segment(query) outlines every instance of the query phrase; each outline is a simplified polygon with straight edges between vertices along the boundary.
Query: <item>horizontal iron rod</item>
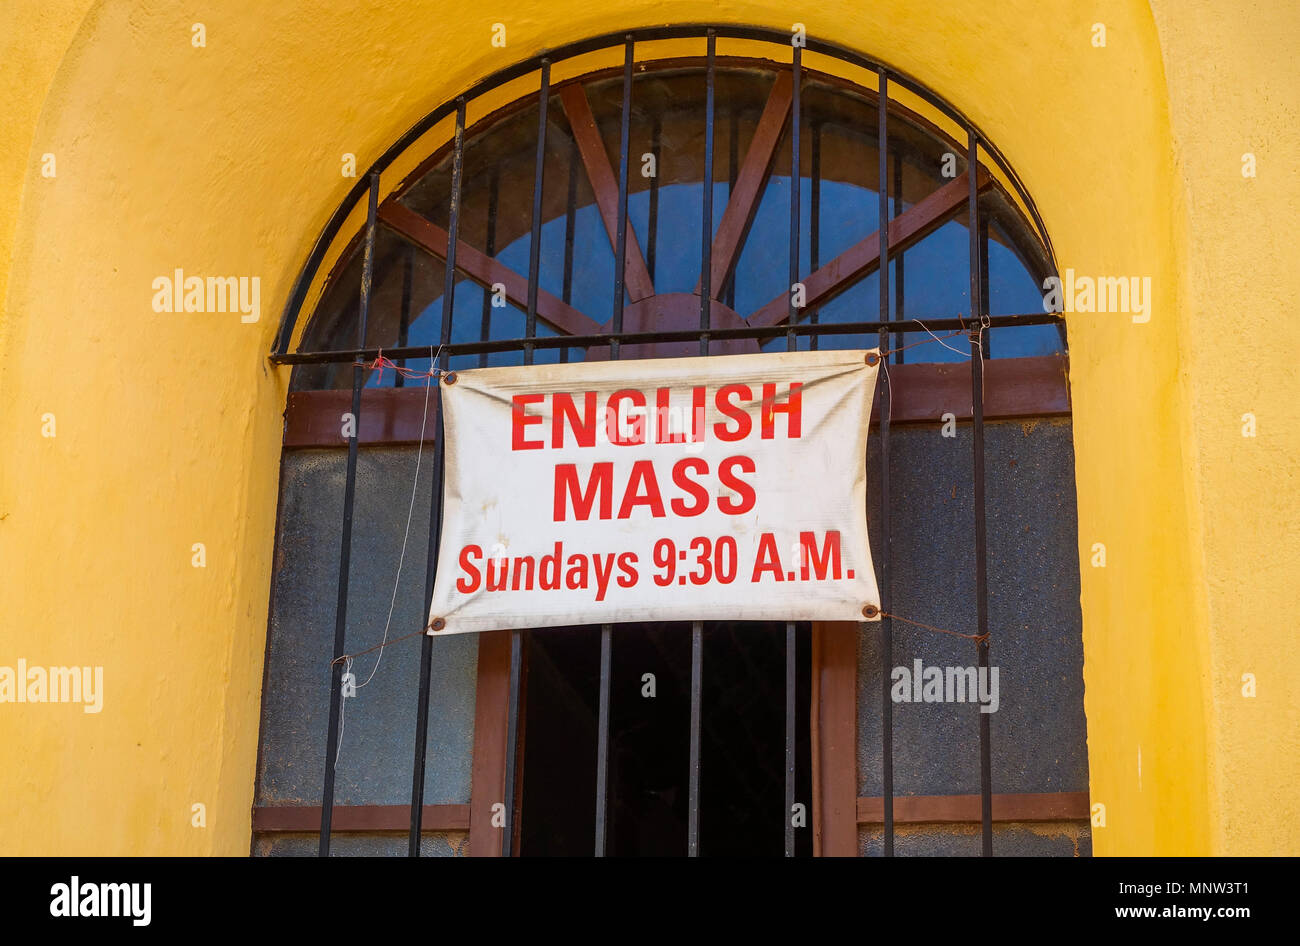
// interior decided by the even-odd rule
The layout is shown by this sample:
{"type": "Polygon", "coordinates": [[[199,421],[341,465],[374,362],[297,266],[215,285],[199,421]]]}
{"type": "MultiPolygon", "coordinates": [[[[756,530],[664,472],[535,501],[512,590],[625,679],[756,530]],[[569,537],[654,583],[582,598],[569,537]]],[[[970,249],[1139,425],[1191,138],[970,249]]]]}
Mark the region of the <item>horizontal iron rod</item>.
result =
{"type": "MultiPolygon", "coordinates": [[[[967,331],[971,321],[955,318],[922,319],[907,319],[889,322],[873,321],[787,325],[783,323],[774,326],[700,329],[613,334],[540,336],[532,339],[524,338],[457,343],[444,346],[443,352],[450,356],[521,350],[530,346],[536,349],[603,347],[615,338],[623,345],[659,342],[697,341],[706,334],[710,339],[769,339],[787,335],[806,336],[876,334],[886,326],[894,332],[924,332],[967,331]]],[[[268,356],[271,363],[283,365],[337,363],[377,358],[380,348],[315,352],[301,352],[268,356]]],[[[1054,324],[1063,321],[1060,313],[1031,313],[989,317],[988,328],[1054,324]]],[[[424,345],[383,349],[385,357],[394,360],[428,357],[429,347],[424,345]]]]}

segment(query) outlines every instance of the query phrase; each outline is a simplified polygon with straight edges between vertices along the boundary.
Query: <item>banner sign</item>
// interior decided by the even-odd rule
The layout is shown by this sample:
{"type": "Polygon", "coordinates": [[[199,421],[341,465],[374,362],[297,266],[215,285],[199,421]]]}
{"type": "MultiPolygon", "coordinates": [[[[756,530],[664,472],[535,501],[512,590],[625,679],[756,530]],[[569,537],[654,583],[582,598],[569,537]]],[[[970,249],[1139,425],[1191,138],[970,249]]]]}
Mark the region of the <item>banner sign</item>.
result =
{"type": "Polygon", "coordinates": [[[445,441],[444,518],[428,629],[439,634],[598,623],[711,620],[860,620],[875,618],[880,605],[866,529],[865,457],[867,432],[879,361],[878,352],[858,350],[722,356],[479,369],[445,374],[441,385],[445,441]]]}

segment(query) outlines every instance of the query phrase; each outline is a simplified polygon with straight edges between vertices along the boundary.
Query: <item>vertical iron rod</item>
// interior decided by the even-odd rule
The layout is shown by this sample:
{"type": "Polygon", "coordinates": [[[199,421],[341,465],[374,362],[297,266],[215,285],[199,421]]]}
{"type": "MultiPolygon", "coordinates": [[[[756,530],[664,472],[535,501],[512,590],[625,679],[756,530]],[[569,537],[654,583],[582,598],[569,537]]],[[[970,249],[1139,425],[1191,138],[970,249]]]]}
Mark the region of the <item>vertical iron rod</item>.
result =
{"type": "Polygon", "coordinates": [[[634,42],[630,33],[625,40],[625,57],[620,132],[619,186],[616,231],[616,253],[612,329],[615,337],[611,340],[611,360],[618,360],[620,342],[617,336],[621,334],[623,326],[626,258],[629,156],[630,118],[634,42]]]}
{"type": "MultiPolygon", "coordinates": [[[[465,114],[464,98],[457,101],[453,162],[448,224],[449,244],[445,262],[440,335],[440,346],[450,345],[455,293],[455,267],[462,194],[465,114]]],[[[422,637],[420,678],[413,771],[408,856],[420,857],[428,717],[431,679],[432,637],[427,633],[422,637]]],[[[441,374],[435,374],[427,383],[435,385],[434,400],[438,421],[435,432],[429,537],[426,562],[425,613],[427,617],[432,599],[442,524],[442,485],[445,454],[444,426],[442,420],[441,374]]],[[[443,352],[430,361],[430,371],[446,370],[449,357],[443,352]]]]}
{"type": "MultiPolygon", "coordinates": [[[[711,28],[708,32],[706,68],[706,104],[703,185],[702,194],[702,225],[700,299],[700,328],[706,331],[710,328],[712,294],[711,273],[713,230],[713,193],[715,118],[715,69],[716,33],[711,28]]],[[[704,336],[701,340],[701,355],[708,355],[708,338],[704,336]]]]}
{"type": "MultiPolygon", "coordinates": [[[[398,331],[398,347],[403,348],[407,346],[409,339],[410,311],[412,292],[415,246],[408,243],[403,249],[403,276],[398,331]]],[[[395,372],[394,387],[403,387],[405,379],[401,372],[395,372]]],[[[402,359],[398,362],[404,367],[406,363],[406,359],[402,359]]]]}
{"type": "Polygon", "coordinates": [[[700,752],[701,746],[702,695],[702,642],[703,622],[696,621],[692,623],[691,634],[690,732],[689,739],[688,814],[688,857],[699,857],[700,752]]]}
{"type": "MultiPolygon", "coordinates": [[[[424,787],[433,642],[432,636],[426,632],[421,642],[419,689],[416,724],[415,755],[413,765],[411,810],[408,843],[408,856],[420,857],[424,787]]],[[[424,615],[428,614],[432,600],[442,522],[441,488],[445,453],[440,419],[435,434],[432,488],[430,493],[431,513],[428,545],[427,549],[424,615]]],[[[434,405],[434,417],[441,418],[441,390],[439,376],[434,376],[427,381],[436,388],[430,395],[434,405]]],[[[435,366],[431,361],[431,369],[445,367],[447,356],[442,355],[435,366]]]]}
{"type": "MultiPolygon", "coordinates": [[[[567,304],[572,303],[572,292],[576,211],[576,191],[577,187],[579,154],[576,137],[571,138],[568,165],[568,181],[566,201],[565,236],[562,293],[562,301],[567,304]]],[[[560,349],[559,361],[564,364],[569,358],[569,348],[560,349]]]]}
{"type": "MultiPolygon", "coordinates": [[[[544,179],[548,114],[550,73],[550,60],[544,58],[541,63],[538,126],[531,224],[527,305],[526,314],[526,339],[535,338],[536,334],[544,179]]],[[[531,365],[533,361],[533,346],[527,345],[524,351],[525,364],[531,365]]]]}
{"type": "Polygon", "coordinates": [[[651,138],[651,153],[653,160],[654,173],[649,182],[648,209],[648,227],[646,257],[646,266],[652,284],[655,276],[660,191],[661,125],[661,116],[657,111],[652,119],[651,138]]]}
{"type": "MultiPolygon", "coordinates": [[[[499,200],[499,168],[494,165],[489,176],[487,214],[484,252],[487,257],[494,257],[496,253],[497,223],[499,200]]],[[[480,340],[487,341],[491,336],[492,306],[492,292],[488,289],[484,289],[481,313],[480,340]]],[[[487,367],[489,355],[486,351],[479,355],[478,367],[487,367]]]]}
{"type": "Polygon", "coordinates": [[[576,212],[576,202],[579,154],[576,137],[571,139],[568,167],[568,181],[566,203],[565,232],[565,244],[563,266],[562,301],[568,304],[572,302],[572,293],[576,212]]]}
{"type": "MultiPolygon", "coordinates": [[[[353,386],[351,406],[352,426],[348,447],[333,653],[331,665],[331,685],[319,843],[319,856],[329,857],[337,753],[338,749],[343,662],[339,659],[344,655],[350,568],[351,541],[358,457],[358,436],[364,369],[359,363],[353,367],[353,386]]],[[[378,171],[371,171],[370,175],[357,334],[358,349],[365,347],[367,324],[373,277],[379,183],[378,171]]]]}
{"type": "MultiPolygon", "coordinates": [[[[976,576],[977,634],[983,636],[988,630],[987,585],[987,538],[986,534],[983,393],[984,330],[981,321],[984,314],[981,305],[981,258],[979,242],[978,175],[978,139],[973,129],[968,129],[969,231],[970,272],[972,389],[973,407],[973,440],[976,576]]],[[[982,856],[992,856],[991,760],[989,714],[979,712],[980,790],[981,798],[982,856]]],[[[977,641],[978,664],[982,675],[988,673],[989,653],[987,638],[977,641]]]]}
{"type": "MultiPolygon", "coordinates": [[[[550,90],[550,60],[543,59],[541,65],[538,126],[530,235],[530,250],[525,337],[534,339],[536,334],[546,139],[550,90]]],[[[518,791],[519,726],[522,668],[523,631],[514,628],[511,632],[510,668],[507,725],[507,747],[505,781],[505,821],[501,842],[501,857],[513,856],[516,827],[516,802],[518,791]]],[[[533,345],[526,345],[523,354],[524,365],[533,365],[535,353],[533,345]]]]}
{"type": "MultiPolygon", "coordinates": [[[[790,198],[790,247],[787,351],[796,351],[797,341],[792,329],[798,317],[794,301],[794,285],[799,281],[801,173],[800,169],[801,93],[801,46],[793,47],[791,134],[792,156],[790,198]]],[[[796,624],[787,621],[785,647],[785,834],[784,852],[786,857],[795,857],[796,847],[793,811],[796,800],[797,701],[796,696],[797,675],[796,624]]]]}
{"type": "MultiPolygon", "coordinates": [[[[626,261],[630,120],[634,54],[634,37],[628,33],[625,42],[625,52],[620,135],[619,191],[616,236],[616,256],[610,360],[619,359],[624,309],[624,273],[626,261]]],[[[612,624],[603,624],[601,630],[595,843],[594,855],[602,858],[606,853],[608,826],[608,788],[610,675],[612,640],[612,624]]]]}
{"type": "MultiPolygon", "coordinates": [[[[1062,353],[1068,353],[1067,328],[1063,317],[1056,324],[1060,345],[1060,349],[1062,353]]],[[[1058,276],[1056,268],[1052,267],[1049,271],[1053,276],[1058,276]]],[[[1040,286],[1044,280],[1039,280],[1040,286]]]]}
{"type": "MultiPolygon", "coordinates": [[[[810,236],[810,272],[814,272],[820,267],[820,219],[821,163],[821,145],[822,123],[815,120],[811,126],[811,138],[810,143],[811,153],[810,236]]],[[[817,325],[819,316],[818,308],[814,306],[809,313],[809,322],[817,325]]],[[[819,350],[819,337],[815,334],[809,340],[810,350],[819,350]]]]}
{"type": "MultiPolygon", "coordinates": [[[[989,223],[987,217],[981,217],[979,223],[980,275],[979,314],[984,316],[989,310],[990,297],[989,282],[989,223]]],[[[992,358],[991,329],[984,332],[982,352],[985,359],[992,358]]]]}
{"type": "Polygon", "coordinates": [[[793,858],[796,853],[796,833],[794,825],[794,806],[796,802],[797,695],[797,631],[795,622],[786,622],[785,635],[785,823],[784,856],[793,858]]]}
{"type": "MultiPolygon", "coordinates": [[[[893,647],[891,619],[882,615],[880,619],[881,653],[882,794],[884,810],[883,852],[886,857],[894,856],[893,755],[893,722],[891,694],[893,647]]],[[[889,321],[889,233],[890,211],[888,193],[888,74],[882,69],[879,73],[877,147],[878,155],[878,231],[880,235],[879,290],[879,321],[889,321]]],[[[876,527],[881,538],[880,587],[881,610],[888,612],[892,604],[890,592],[890,562],[891,556],[889,466],[890,461],[889,438],[892,405],[890,386],[887,382],[878,386],[880,401],[879,426],[880,448],[880,519],[876,527]]],[[[879,338],[881,352],[888,352],[890,332],[882,327],[879,338]]],[[[881,356],[881,371],[888,372],[887,353],[881,356]]]]}
{"type": "MultiPolygon", "coordinates": [[[[905,317],[905,276],[904,271],[905,253],[901,253],[894,258],[894,270],[895,306],[894,319],[901,320],[905,317]]],[[[894,154],[894,200],[892,213],[895,218],[903,213],[903,169],[902,152],[899,148],[894,154]]],[[[905,337],[904,332],[895,332],[894,343],[897,348],[894,364],[904,364],[904,353],[903,348],[905,337]]]]}
{"type": "Polygon", "coordinates": [[[503,802],[505,814],[501,839],[500,856],[513,857],[514,845],[517,786],[517,774],[519,743],[519,725],[522,667],[522,652],[523,642],[520,629],[511,630],[505,772],[505,786],[503,802]]]}
{"type": "MultiPolygon", "coordinates": [[[[702,204],[702,225],[700,327],[706,333],[711,324],[711,265],[715,115],[715,79],[716,33],[711,28],[707,35],[705,141],[702,204]]],[[[703,622],[692,622],[691,643],[690,719],[688,806],[688,857],[699,856],[700,759],[702,706],[702,644],[703,622]]],[[[709,336],[703,335],[700,340],[700,356],[707,356],[709,352],[709,336]]]]}
{"type": "Polygon", "coordinates": [[[601,627],[600,648],[600,676],[598,730],[595,841],[595,856],[604,857],[606,853],[607,829],[607,777],[608,771],[610,678],[612,625],[604,623],[601,627]]]}
{"type": "Polygon", "coordinates": [[[797,343],[793,329],[799,317],[794,301],[794,286],[799,280],[800,246],[801,148],[801,48],[796,45],[793,50],[792,72],[793,76],[791,110],[791,155],[789,269],[790,294],[788,298],[787,339],[788,351],[796,351],[797,343]]]}
{"type": "MultiPolygon", "coordinates": [[[[731,200],[737,183],[739,168],[739,111],[734,107],[730,109],[729,124],[728,155],[728,182],[727,201],[731,200]]],[[[737,256],[737,264],[732,268],[732,272],[724,282],[725,286],[725,304],[731,309],[735,310],[735,274],[739,266],[739,256],[737,256]]],[[[720,286],[717,290],[721,291],[724,287],[720,286]]]]}

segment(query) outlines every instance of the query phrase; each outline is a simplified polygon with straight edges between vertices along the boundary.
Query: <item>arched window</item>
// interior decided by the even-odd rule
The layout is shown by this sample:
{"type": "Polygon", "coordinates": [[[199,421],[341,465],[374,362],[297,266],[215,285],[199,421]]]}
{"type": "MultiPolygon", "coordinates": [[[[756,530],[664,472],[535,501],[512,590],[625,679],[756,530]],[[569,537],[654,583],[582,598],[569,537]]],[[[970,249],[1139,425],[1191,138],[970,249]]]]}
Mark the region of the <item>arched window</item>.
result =
{"type": "Polygon", "coordinates": [[[501,848],[490,807],[503,799],[511,717],[523,735],[515,764],[514,847],[524,853],[585,853],[600,821],[611,853],[685,853],[693,806],[703,853],[780,853],[786,752],[798,768],[794,794],[819,829],[794,833],[797,852],[978,851],[979,797],[1000,796],[999,845],[1059,853],[1085,836],[1086,785],[1072,466],[1062,324],[1043,310],[1043,280],[1055,272],[1045,231],[1010,167],[963,117],[912,80],[825,43],[754,56],[757,31],[736,31],[737,50],[683,27],[673,37],[699,36],[695,55],[638,60],[634,38],[596,41],[511,69],[430,116],[379,162],[413,169],[384,188],[377,209],[364,340],[358,336],[365,232],[342,229],[349,211],[366,207],[362,180],[316,246],[282,324],[276,360],[292,365],[259,769],[256,844],[268,852],[316,846],[290,829],[317,828],[329,720],[331,639],[342,612],[347,654],[419,630],[437,517],[430,515],[438,445],[421,371],[607,358],[616,328],[621,359],[880,345],[889,351],[887,415],[869,440],[869,520],[889,611],[925,624],[991,633],[1001,693],[996,713],[923,698],[920,683],[900,701],[895,671],[987,664],[975,644],[902,623],[794,628],[794,678],[786,677],[783,621],[702,627],[706,676],[692,666],[691,625],[619,626],[610,669],[601,673],[599,628],[553,629],[522,636],[519,684],[510,683],[508,634],[431,641],[394,644],[348,664],[365,688],[342,703],[334,797],[336,842],[365,850],[400,849],[399,841],[353,831],[405,825],[413,781],[422,802],[424,852],[501,848]],[[699,795],[688,783],[692,696],[702,703],[699,795]],[[545,90],[544,122],[538,93],[498,104],[501,84],[530,77],[545,90]],[[353,383],[362,384],[356,465],[345,460],[353,383]],[[582,56],[623,46],[627,67],[582,72],[582,56]],[[796,679],[796,745],[784,746],[783,692],[796,679]],[[339,496],[344,495],[349,565],[340,584],[339,496]],[[594,798],[600,745],[608,748],[608,799],[594,798]],[[421,700],[429,708],[427,737],[410,760],[421,700]],[[458,126],[420,160],[419,149],[450,121],[458,126]],[[1017,833],[1016,821],[1046,821],[1058,832],[1017,833]],[[983,353],[978,401],[972,389],[971,352],[983,353]],[[972,828],[916,828],[906,822],[974,822],[972,828]],[[660,682],[652,700],[639,691],[644,672],[660,682]],[[409,373],[374,367],[380,350],[409,373]],[[602,691],[609,696],[608,732],[598,726],[602,691]],[[881,216],[889,220],[881,291],[881,216]],[[987,540],[979,535],[974,508],[986,509],[987,540]],[[302,305],[315,283],[324,285],[310,313],[302,305]],[[968,173],[972,142],[980,165],[973,187],[968,173]],[[616,258],[626,259],[617,306],[616,258]]]}
{"type": "MultiPolygon", "coordinates": [[[[779,324],[786,316],[791,174],[791,77],[771,63],[735,62],[717,67],[713,187],[715,328],[779,324]]],[[[636,73],[629,133],[627,331],[653,331],[697,327],[701,255],[705,89],[702,64],[672,63],[636,73]]],[[[622,77],[596,75],[555,88],[549,100],[540,243],[538,336],[607,331],[612,307],[622,77]]],[[[850,252],[877,231],[879,191],[875,94],[805,69],[801,97],[800,273],[814,274],[800,322],[853,323],[877,312],[879,285],[874,258],[850,252]],[[830,275],[839,259],[851,263],[830,275]]],[[[453,343],[524,337],[529,266],[538,109],[534,97],[466,130],[459,232],[467,248],[459,260],[451,336],[453,343]],[[504,288],[493,304],[492,285],[504,288]]],[[[886,189],[891,218],[900,218],[907,237],[891,249],[890,318],[956,317],[970,314],[965,190],[966,150],[919,116],[897,106],[890,115],[886,189]]],[[[381,214],[366,346],[385,349],[436,344],[440,338],[446,233],[452,180],[452,149],[446,146],[430,157],[381,214]]],[[[988,314],[1042,313],[1042,280],[1051,272],[1045,249],[1004,189],[990,181],[981,190],[980,246],[986,260],[988,314]]],[[[358,235],[312,318],[300,347],[310,352],[354,348],[362,254],[358,235]]],[[[989,354],[1004,357],[1060,353],[1064,345],[1055,325],[1034,325],[993,330],[989,354]]],[[[351,386],[351,363],[298,367],[294,390],[351,386]]],[[[522,363],[516,351],[452,356],[451,368],[522,363]]],[[[900,358],[927,362],[960,361],[968,355],[936,344],[900,358]]],[[[800,346],[857,347],[860,335],[804,336],[800,346]]],[[[539,348],[536,361],[582,360],[583,349],[539,348]]],[[[643,354],[697,354],[697,346],[684,342],[643,354]]],[[[368,378],[367,385],[401,383],[392,372],[368,378]]],[[[759,343],[746,341],[714,351],[760,350],[759,343]]],[[[780,334],[760,347],[785,349],[780,334]]],[[[897,344],[909,345],[927,337],[913,332],[897,344]]],[[[426,370],[427,359],[412,358],[405,364],[426,370]]]]}

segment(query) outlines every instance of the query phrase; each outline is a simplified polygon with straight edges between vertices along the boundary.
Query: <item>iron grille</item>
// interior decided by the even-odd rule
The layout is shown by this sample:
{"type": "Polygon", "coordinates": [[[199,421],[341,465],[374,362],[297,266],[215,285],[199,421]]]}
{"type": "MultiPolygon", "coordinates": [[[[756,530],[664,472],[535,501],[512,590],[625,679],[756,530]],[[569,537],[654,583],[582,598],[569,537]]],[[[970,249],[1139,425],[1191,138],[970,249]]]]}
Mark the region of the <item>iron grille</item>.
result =
{"type": "MultiPolygon", "coordinates": [[[[706,356],[730,341],[784,339],[789,351],[803,338],[848,335],[878,338],[882,351],[907,332],[966,332],[971,352],[974,448],[976,625],[980,635],[987,635],[987,531],[985,517],[983,378],[990,330],[1014,326],[1055,324],[1064,343],[1064,319],[1052,312],[989,316],[986,262],[982,250],[987,234],[978,199],[986,183],[980,157],[987,157],[1035,227],[1046,265],[1053,270],[1051,245],[1035,206],[1008,162],[970,120],[916,80],[870,57],[809,36],[802,44],[777,31],[737,26],[672,26],[597,37],[535,56],[490,76],[424,117],[377,159],[334,212],[312,250],[289,296],[270,361],[279,365],[353,364],[351,413],[358,421],[349,440],[336,611],[330,710],[323,787],[319,854],[329,854],[343,656],[362,394],[365,362],[381,352],[366,345],[377,227],[403,228],[380,211],[380,178],[398,156],[441,121],[454,115],[450,208],[445,235],[441,338],[436,368],[446,371],[450,357],[519,350],[528,366],[539,349],[605,349],[614,360],[629,346],[687,343],[706,356]],[[875,320],[828,323],[801,317],[790,293],[783,317],[716,326],[713,303],[728,270],[715,266],[713,188],[704,186],[697,327],[628,331],[624,323],[626,283],[629,275],[629,136],[636,44],[665,38],[705,40],[705,182],[714,180],[716,42],[720,36],[789,49],[791,180],[802,180],[800,115],[804,49],[876,73],[879,207],[875,269],[879,274],[879,314],[875,320]],[[539,337],[539,258],[545,149],[553,63],[621,45],[623,52],[621,117],[613,239],[616,257],[611,320],[602,330],[539,337]],[[531,244],[525,299],[526,325],[523,337],[453,344],[451,331],[457,261],[467,104],[506,83],[534,74],[538,79],[537,155],[533,186],[531,244]],[[890,318],[891,219],[887,181],[891,85],[919,98],[965,132],[970,310],[964,317],[890,318]],[[289,351],[309,292],[332,245],[364,196],[367,205],[356,341],[354,349],[289,351]]],[[[409,854],[418,857],[423,803],[432,638],[423,636],[410,809],[409,854]]],[[[595,855],[604,855],[606,846],[611,626],[601,628],[595,855]]],[[[692,625],[688,852],[699,853],[699,770],[703,624],[692,625]]],[[[505,799],[515,799],[523,631],[515,630],[511,641],[505,799]]],[[[894,845],[892,703],[887,672],[882,675],[884,853],[891,856],[894,845]]],[[[795,802],[795,623],[786,624],[786,811],[795,802]]],[[[434,435],[434,494],[427,550],[425,612],[431,597],[442,515],[439,502],[444,446],[440,426],[434,435]]],[[[991,762],[988,714],[979,714],[982,853],[992,854],[991,762]]],[[[879,488],[883,507],[889,503],[890,387],[879,387],[879,488]]],[[[800,186],[790,188],[789,284],[810,276],[800,268],[800,186]]],[[[889,517],[882,518],[880,577],[882,611],[890,611],[889,517]]],[[[396,361],[430,356],[428,347],[399,344],[383,353],[396,361]]],[[[885,669],[892,663],[892,620],[885,616],[878,625],[885,669]]],[[[501,853],[512,854],[514,806],[507,803],[501,853]]],[[[988,668],[988,639],[977,642],[978,666],[988,668]]],[[[795,828],[786,817],[785,851],[793,855],[795,828]]],[[[818,152],[814,140],[812,175],[820,176],[818,152]]],[[[811,231],[815,269],[817,227],[811,231]]]]}

